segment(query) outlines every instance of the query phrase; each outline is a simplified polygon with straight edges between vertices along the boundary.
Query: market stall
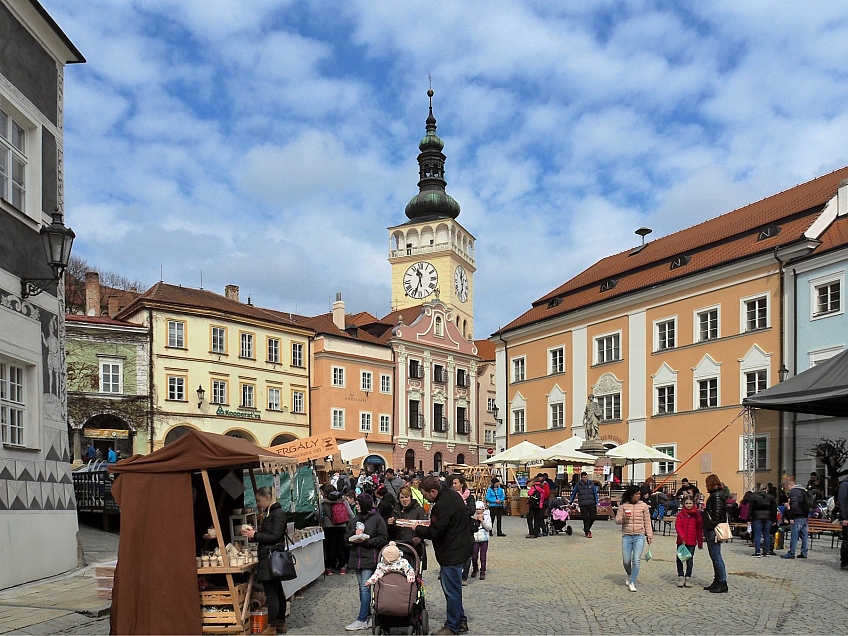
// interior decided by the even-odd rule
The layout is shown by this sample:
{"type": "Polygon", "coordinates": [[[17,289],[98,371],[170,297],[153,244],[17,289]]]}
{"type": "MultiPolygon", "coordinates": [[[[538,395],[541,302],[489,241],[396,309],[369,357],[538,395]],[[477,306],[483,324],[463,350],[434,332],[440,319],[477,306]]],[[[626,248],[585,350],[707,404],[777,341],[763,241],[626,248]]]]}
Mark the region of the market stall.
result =
{"type": "Polygon", "coordinates": [[[256,446],[246,440],[192,430],[178,440],[149,455],[137,455],[112,466],[111,471],[118,475],[111,492],[122,510],[122,528],[112,597],[111,634],[183,634],[250,633],[249,605],[256,568],[255,554],[237,532],[237,526],[253,520],[253,510],[244,507],[244,484],[242,473],[245,469],[255,490],[257,469],[272,475],[294,471],[297,462],[256,446]]]}

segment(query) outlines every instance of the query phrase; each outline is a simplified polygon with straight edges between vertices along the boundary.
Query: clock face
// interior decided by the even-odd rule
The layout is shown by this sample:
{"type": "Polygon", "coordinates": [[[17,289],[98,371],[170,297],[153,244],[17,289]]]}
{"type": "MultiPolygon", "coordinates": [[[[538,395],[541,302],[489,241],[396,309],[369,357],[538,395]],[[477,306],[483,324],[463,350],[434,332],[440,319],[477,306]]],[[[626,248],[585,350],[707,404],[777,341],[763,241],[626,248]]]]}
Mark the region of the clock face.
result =
{"type": "Polygon", "coordinates": [[[457,266],[455,270],[454,282],[455,286],[455,292],[460,302],[465,303],[468,298],[468,275],[462,266],[457,266]]]}
{"type": "Polygon", "coordinates": [[[417,299],[421,299],[425,298],[434,292],[438,283],[438,274],[434,266],[428,262],[418,262],[409,267],[405,273],[403,280],[405,292],[408,296],[417,299]]]}

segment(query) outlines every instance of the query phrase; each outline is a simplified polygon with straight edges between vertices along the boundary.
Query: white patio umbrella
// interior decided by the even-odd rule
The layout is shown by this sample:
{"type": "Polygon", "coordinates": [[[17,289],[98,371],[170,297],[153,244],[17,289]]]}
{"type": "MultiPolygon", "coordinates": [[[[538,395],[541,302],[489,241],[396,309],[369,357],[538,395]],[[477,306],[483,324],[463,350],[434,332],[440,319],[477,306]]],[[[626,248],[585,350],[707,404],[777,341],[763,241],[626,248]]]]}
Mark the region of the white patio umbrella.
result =
{"type": "Polygon", "coordinates": [[[680,460],[646,445],[636,440],[631,441],[609,450],[604,455],[613,459],[622,459],[631,463],[631,481],[633,478],[635,463],[644,463],[661,461],[668,462],[682,462],[680,460]]]}
{"type": "Polygon", "coordinates": [[[497,454],[486,460],[482,463],[489,464],[522,465],[526,463],[526,457],[540,450],[544,450],[541,447],[525,440],[501,453],[497,454]]]}
{"type": "Polygon", "coordinates": [[[553,461],[567,463],[595,464],[597,457],[563,445],[564,441],[548,448],[543,448],[526,457],[526,461],[530,462],[541,461],[553,461]]]}

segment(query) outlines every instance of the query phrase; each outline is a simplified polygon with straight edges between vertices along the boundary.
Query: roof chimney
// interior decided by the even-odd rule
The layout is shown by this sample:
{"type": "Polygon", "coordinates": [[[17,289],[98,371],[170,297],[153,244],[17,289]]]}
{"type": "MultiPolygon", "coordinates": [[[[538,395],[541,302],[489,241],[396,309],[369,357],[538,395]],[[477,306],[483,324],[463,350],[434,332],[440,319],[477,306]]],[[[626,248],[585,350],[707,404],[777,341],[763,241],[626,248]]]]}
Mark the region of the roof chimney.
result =
{"type": "Polygon", "coordinates": [[[91,316],[101,316],[100,290],[99,274],[96,272],[85,272],[85,314],[91,316]]]}
{"type": "Polygon", "coordinates": [[[120,311],[120,300],[117,295],[110,295],[107,300],[108,314],[111,318],[115,318],[115,317],[120,311]]]}
{"type": "Polygon", "coordinates": [[[848,215],[848,179],[844,179],[840,181],[837,193],[837,216],[840,217],[848,215]]]}
{"type": "Polygon", "coordinates": [[[236,285],[225,285],[225,295],[227,299],[239,302],[239,287],[236,285]]]}
{"type": "Polygon", "coordinates": [[[342,293],[336,293],[336,300],[333,305],[333,322],[338,329],[344,330],[346,326],[345,319],[345,304],[342,299],[342,293]]]}

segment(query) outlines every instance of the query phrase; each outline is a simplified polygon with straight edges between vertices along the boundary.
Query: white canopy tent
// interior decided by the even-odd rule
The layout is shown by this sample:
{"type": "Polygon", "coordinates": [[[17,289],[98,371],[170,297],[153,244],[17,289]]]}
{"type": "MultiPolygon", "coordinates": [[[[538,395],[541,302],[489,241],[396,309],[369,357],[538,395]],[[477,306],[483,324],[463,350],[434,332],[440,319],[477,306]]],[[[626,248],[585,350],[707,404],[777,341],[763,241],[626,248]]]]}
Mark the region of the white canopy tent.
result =
{"type": "Polygon", "coordinates": [[[543,449],[539,446],[525,440],[501,453],[493,456],[483,462],[484,464],[521,465],[525,464],[528,456],[543,449]]]}
{"type": "Polygon", "coordinates": [[[682,462],[680,460],[646,445],[636,440],[632,440],[615,448],[611,449],[604,454],[611,459],[623,460],[631,463],[631,481],[633,477],[635,463],[662,462],[682,462]]]}

